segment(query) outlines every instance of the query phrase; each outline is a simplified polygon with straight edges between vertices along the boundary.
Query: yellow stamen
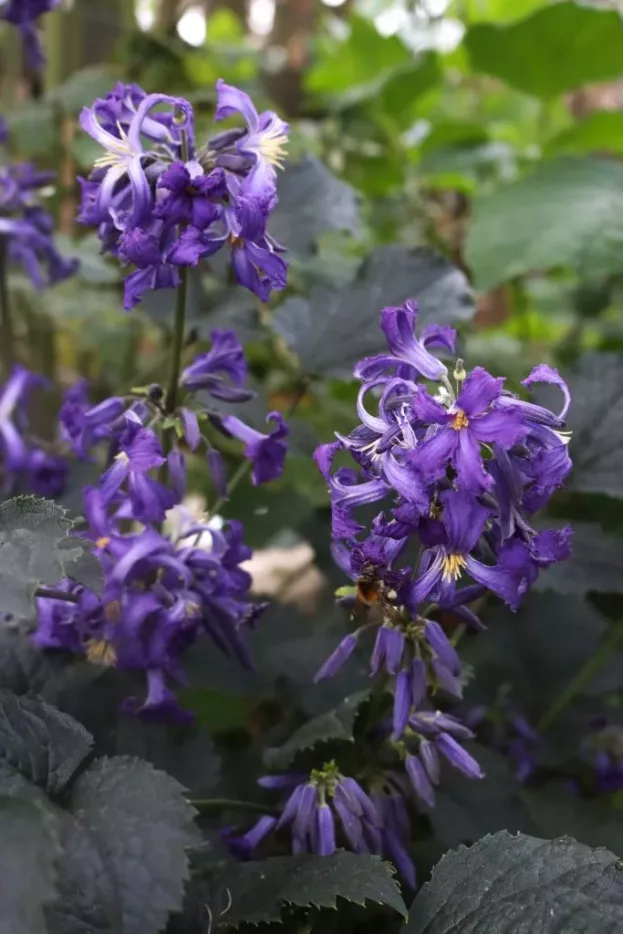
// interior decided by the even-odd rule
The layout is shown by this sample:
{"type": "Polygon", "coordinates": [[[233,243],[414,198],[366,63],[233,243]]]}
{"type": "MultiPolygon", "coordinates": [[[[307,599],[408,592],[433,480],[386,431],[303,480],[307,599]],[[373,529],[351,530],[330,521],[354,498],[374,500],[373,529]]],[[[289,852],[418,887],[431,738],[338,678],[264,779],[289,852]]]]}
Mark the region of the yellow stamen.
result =
{"type": "Polygon", "coordinates": [[[120,124],[116,123],[121,138],[110,142],[111,147],[106,153],[95,160],[94,165],[97,168],[108,168],[125,165],[127,160],[136,154],[133,150],[126,133],[120,124]]]}
{"type": "Polygon", "coordinates": [[[89,640],[86,644],[86,656],[89,661],[93,663],[111,667],[115,665],[117,660],[116,652],[113,646],[105,640],[89,640]]]}
{"type": "Polygon", "coordinates": [[[111,541],[110,537],[103,536],[99,538],[95,541],[96,548],[105,548],[111,541]]]}
{"type": "Polygon", "coordinates": [[[444,559],[442,576],[444,581],[457,580],[461,576],[463,568],[466,568],[466,559],[460,554],[450,554],[444,559]]]}
{"type": "Polygon", "coordinates": [[[243,239],[240,237],[232,234],[229,238],[229,241],[232,248],[239,248],[243,247],[244,243],[243,239]]]}
{"type": "Polygon", "coordinates": [[[287,146],[288,138],[278,126],[271,130],[262,134],[258,146],[259,151],[266,162],[280,169],[282,168],[287,154],[287,146]]]}
{"type": "Polygon", "coordinates": [[[120,461],[126,463],[130,460],[128,456],[125,452],[121,451],[120,453],[115,456],[115,460],[120,461]]]}
{"type": "Polygon", "coordinates": [[[450,427],[455,430],[458,431],[462,429],[467,428],[469,424],[469,420],[463,410],[458,409],[454,415],[453,419],[450,423],[450,427]]]}

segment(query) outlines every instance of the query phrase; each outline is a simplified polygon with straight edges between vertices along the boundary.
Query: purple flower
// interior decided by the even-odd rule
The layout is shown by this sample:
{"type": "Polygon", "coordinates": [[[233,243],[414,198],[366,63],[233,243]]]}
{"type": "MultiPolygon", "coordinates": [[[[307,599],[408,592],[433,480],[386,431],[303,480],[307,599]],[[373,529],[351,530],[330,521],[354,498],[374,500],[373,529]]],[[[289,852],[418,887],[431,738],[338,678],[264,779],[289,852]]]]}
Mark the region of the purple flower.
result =
{"type": "Polygon", "coordinates": [[[249,96],[244,92],[219,79],[216,86],[217,94],[217,107],[214,120],[220,120],[240,113],[247,125],[247,133],[236,142],[236,150],[251,157],[254,163],[245,183],[244,190],[247,195],[263,195],[275,187],[275,169],[282,167],[285,157],[285,151],[289,130],[288,124],[284,122],[272,111],[266,111],[259,115],[249,96]]]}
{"type": "Polygon", "coordinates": [[[493,486],[493,480],[484,467],[480,445],[484,442],[508,449],[527,432],[519,409],[511,405],[505,406],[496,405],[501,395],[503,380],[495,379],[482,368],[477,367],[469,374],[455,402],[447,409],[431,397],[423,387],[417,387],[412,403],[415,414],[424,422],[436,427],[415,450],[413,461],[422,474],[432,480],[442,478],[449,463],[455,469],[460,488],[475,493],[493,486]]]}
{"type": "Polygon", "coordinates": [[[61,438],[80,459],[87,459],[93,447],[102,440],[112,437],[115,423],[126,408],[122,398],[112,397],[95,406],[90,405],[88,399],[88,380],[81,380],[65,391],[59,414],[59,425],[61,438]]]}
{"type": "Polygon", "coordinates": [[[158,190],[169,192],[156,205],[154,216],[170,223],[190,225],[199,230],[204,230],[222,215],[222,202],[227,196],[227,187],[223,170],[217,169],[206,175],[199,163],[193,161],[188,163],[174,162],[158,179],[158,190]]]}
{"type": "Polygon", "coordinates": [[[124,282],[124,307],[128,312],[140,303],[145,292],[178,287],[179,281],[179,273],[177,269],[164,260],[171,240],[171,232],[164,228],[161,222],[156,222],[149,231],[136,227],[125,231],[121,236],[119,242],[119,255],[121,259],[136,266],[136,271],[127,276],[124,282]]]}
{"type": "Polygon", "coordinates": [[[357,378],[367,381],[371,381],[384,374],[388,367],[394,367],[400,377],[415,379],[421,375],[428,379],[437,381],[447,374],[447,367],[429,352],[426,346],[442,346],[451,352],[454,352],[456,333],[452,328],[434,325],[424,327],[420,341],[415,336],[415,331],[418,313],[417,301],[409,300],[404,305],[387,307],[381,311],[380,326],[386,338],[390,352],[363,359],[355,368],[354,374],[357,378]]]}
{"type": "Polygon", "coordinates": [[[188,392],[195,392],[202,389],[207,390],[214,398],[229,402],[238,402],[245,401],[252,397],[253,393],[242,388],[247,375],[247,366],[243,348],[233,330],[213,330],[210,335],[212,346],[208,352],[198,355],[190,366],[183,371],[180,380],[180,386],[188,392]]]}
{"type": "Polygon", "coordinates": [[[267,420],[274,422],[276,426],[272,432],[268,435],[263,434],[247,425],[235,416],[227,415],[219,418],[219,425],[225,433],[242,441],[245,445],[244,453],[247,458],[252,461],[252,468],[251,475],[253,484],[258,485],[278,478],[282,473],[288,445],[283,440],[289,432],[289,428],[280,413],[275,411],[267,415],[267,420]]]}
{"type": "Polygon", "coordinates": [[[325,764],[322,769],[312,771],[309,777],[293,774],[262,777],[258,783],[263,787],[287,792],[278,820],[262,818],[245,834],[239,837],[228,837],[228,843],[234,854],[242,858],[249,858],[257,845],[270,833],[289,826],[293,853],[313,852],[320,856],[331,855],[342,842],[355,852],[365,853],[379,852],[381,818],[371,798],[353,778],[343,776],[333,761],[325,764]]]}
{"type": "Polygon", "coordinates": [[[4,19],[17,27],[21,33],[26,60],[30,68],[36,71],[42,70],[45,65],[45,59],[37,27],[37,21],[40,16],[58,7],[59,0],[4,0],[0,5],[0,19],[4,19]]]}

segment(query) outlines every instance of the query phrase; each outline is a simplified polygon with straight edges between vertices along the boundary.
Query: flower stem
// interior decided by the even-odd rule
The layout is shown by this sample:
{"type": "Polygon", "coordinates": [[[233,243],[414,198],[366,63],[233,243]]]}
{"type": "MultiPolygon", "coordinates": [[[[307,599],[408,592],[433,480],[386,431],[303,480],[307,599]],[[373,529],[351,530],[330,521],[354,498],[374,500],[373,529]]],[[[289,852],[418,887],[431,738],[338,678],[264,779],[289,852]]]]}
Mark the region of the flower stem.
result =
{"type": "Polygon", "coordinates": [[[276,809],[257,802],[233,799],[221,798],[215,798],[213,799],[190,799],[190,804],[199,810],[203,811],[226,810],[232,809],[247,810],[265,814],[275,814],[279,813],[276,809]]]}
{"type": "Polygon", "coordinates": [[[168,387],[166,392],[165,411],[167,415],[173,415],[177,406],[177,395],[182,363],[182,355],[184,346],[187,298],[188,290],[188,267],[180,267],[180,283],[177,290],[174,325],[173,344],[171,354],[171,366],[168,387]]]}
{"type": "Polygon", "coordinates": [[[591,657],[573,678],[540,719],[537,725],[537,731],[544,731],[551,727],[573,700],[593,678],[623,641],[623,622],[619,622],[611,627],[607,637],[591,657]]]}
{"type": "Polygon", "coordinates": [[[4,236],[0,236],[0,341],[2,365],[5,378],[9,377],[12,368],[14,357],[14,335],[8,287],[8,239],[4,236]]]}

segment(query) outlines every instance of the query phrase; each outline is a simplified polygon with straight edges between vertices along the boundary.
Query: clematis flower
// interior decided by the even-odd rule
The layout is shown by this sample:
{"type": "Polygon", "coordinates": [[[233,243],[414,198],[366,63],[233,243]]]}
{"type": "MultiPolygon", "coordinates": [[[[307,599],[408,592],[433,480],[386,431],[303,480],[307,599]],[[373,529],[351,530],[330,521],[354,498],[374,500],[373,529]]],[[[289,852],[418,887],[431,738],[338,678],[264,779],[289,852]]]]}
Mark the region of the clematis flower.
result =
{"type": "Polygon", "coordinates": [[[283,440],[289,433],[289,428],[280,413],[275,411],[267,415],[267,420],[274,422],[276,427],[270,434],[266,435],[252,428],[233,415],[219,417],[219,426],[225,433],[242,441],[245,445],[244,453],[246,457],[252,461],[252,468],[251,475],[253,484],[258,485],[278,478],[282,474],[288,444],[283,440]]]}
{"type": "Polygon", "coordinates": [[[242,388],[247,375],[247,367],[243,348],[233,330],[213,330],[210,335],[212,346],[208,352],[198,355],[193,362],[182,373],[179,385],[189,393],[204,389],[213,397],[227,402],[241,402],[253,397],[253,393],[242,388]]]}
{"type": "Polygon", "coordinates": [[[250,97],[243,91],[219,79],[216,86],[217,94],[217,106],[214,119],[218,121],[238,114],[242,116],[247,126],[247,133],[237,141],[237,148],[241,153],[250,155],[254,160],[254,166],[245,182],[245,195],[263,195],[268,191],[274,190],[276,169],[282,167],[285,159],[285,152],[289,131],[289,125],[280,119],[276,113],[269,111],[258,113],[250,97]]]}
{"type": "Polygon", "coordinates": [[[0,0],[0,18],[15,25],[21,33],[26,61],[29,67],[35,71],[42,70],[45,65],[45,58],[38,31],[37,22],[40,16],[56,8],[61,0],[0,0]]]}
{"type": "Polygon", "coordinates": [[[485,469],[480,448],[481,443],[496,444],[506,451],[527,433],[519,408],[510,405],[502,407],[496,404],[501,396],[503,380],[494,378],[481,367],[477,367],[468,375],[455,403],[448,409],[433,399],[423,387],[417,387],[412,403],[415,414],[424,422],[432,426],[430,433],[417,447],[413,456],[413,462],[422,475],[432,480],[442,477],[449,463],[456,471],[460,488],[476,493],[492,487],[494,481],[485,469]]]}

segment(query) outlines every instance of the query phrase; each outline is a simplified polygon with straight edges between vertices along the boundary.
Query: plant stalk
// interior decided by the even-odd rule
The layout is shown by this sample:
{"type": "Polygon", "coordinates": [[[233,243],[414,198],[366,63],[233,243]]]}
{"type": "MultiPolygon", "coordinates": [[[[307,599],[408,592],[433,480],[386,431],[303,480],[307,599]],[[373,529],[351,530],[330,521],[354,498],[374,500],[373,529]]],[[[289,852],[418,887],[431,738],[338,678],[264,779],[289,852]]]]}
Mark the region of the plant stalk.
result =
{"type": "Polygon", "coordinates": [[[566,687],[540,719],[536,727],[539,732],[544,731],[551,727],[573,700],[593,678],[623,641],[623,621],[614,625],[601,645],[572,679],[566,687]]]}

